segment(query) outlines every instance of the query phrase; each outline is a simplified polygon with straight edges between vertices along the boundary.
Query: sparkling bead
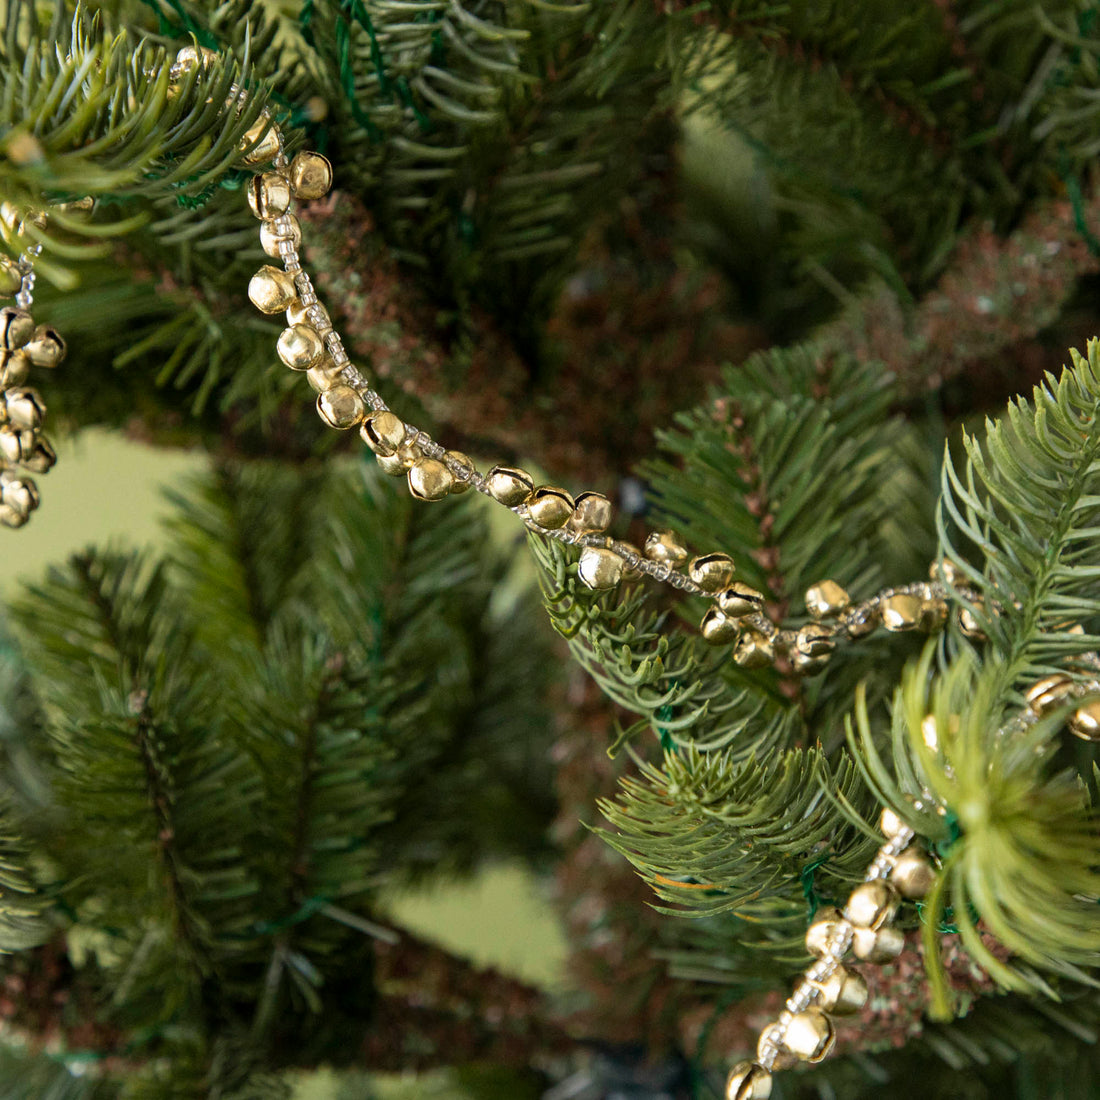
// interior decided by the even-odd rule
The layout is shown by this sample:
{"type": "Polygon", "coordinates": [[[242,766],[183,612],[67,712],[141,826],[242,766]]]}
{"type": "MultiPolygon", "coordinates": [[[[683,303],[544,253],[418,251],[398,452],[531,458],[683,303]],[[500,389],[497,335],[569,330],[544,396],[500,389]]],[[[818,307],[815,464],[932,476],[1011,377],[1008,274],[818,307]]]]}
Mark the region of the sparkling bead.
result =
{"type": "Polygon", "coordinates": [[[835,647],[834,631],[832,627],[818,623],[806,625],[800,628],[796,637],[796,648],[799,653],[811,658],[819,658],[828,656],[835,647]]]}
{"type": "Polygon", "coordinates": [[[723,611],[716,607],[711,607],[705,613],[700,625],[700,631],[704,639],[712,644],[724,644],[732,642],[738,637],[739,629],[736,620],[727,616],[723,611]]]}
{"type": "Polygon", "coordinates": [[[718,603],[723,612],[729,617],[735,618],[764,611],[765,598],[762,593],[741,582],[733,582],[718,593],[718,603]]]}
{"type": "Polygon", "coordinates": [[[878,880],[863,883],[855,888],[850,895],[844,915],[857,928],[878,929],[891,920],[896,913],[899,902],[897,893],[888,883],[878,880]]]}
{"type": "Polygon", "coordinates": [[[566,490],[551,486],[541,486],[533,490],[527,500],[528,515],[538,526],[548,529],[555,529],[563,527],[573,514],[575,502],[566,490]]]}
{"type": "Polygon", "coordinates": [[[289,232],[283,233],[276,225],[275,221],[270,219],[262,222],[260,230],[260,238],[261,246],[266,254],[277,259],[281,256],[280,243],[289,242],[296,251],[301,243],[301,229],[299,220],[292,215],[286,215],[290,225],[289,232]]]}
{"type": "Polygon", "coordinates": [[[774,653],[771,641],[761,633],[753,630],[746,630],[741,635],[734,652],[733,659],[741,667],[748,669],[762,668],[770,665],[774,659],[774,653]]]}
{"type": "Polygon", "coordinates": [[[569,524],[572,530],[584,534],[595,534],[605,532],[610,524],[612,516],[612,506],[607,497],[601,494],[585,490],[576,497],[574,511],[569,524]]]}
{"type": "Polygon", "coordinates": [[[379,410],[368,415],[360,428],[361,437],[371,450],[380,455],[393,455],[404,440],[406,432],[404,423],[390,410],[379,410]]]}
{"type": "Polygon", "coordinates": [[[785,1047],[799,1058],[812,1064],[822,1061],[830,1052],[835,1044],[835,1033],[832,1022],[820,1008],[811,1007],[794,1015],[788,1024],[785,1039],[785,1047]]]}
{"type": "Polygon", "coordinates": [[[259,117],[242,137],[238,146],[243,155],[242,160],[249,165],[255,165],[270,161],[279,153],[280,143],[276,129],[269,119],[259,117]]]}
{"type": "Polygon", "coordinates": [[[762,1028],[758,1041],[756,1053],[758,1061],[765,1064],[770,1060],[773,1070],[780,1071],[792,1068],[798,1064],[798,1058],[786,1049],[784,1044],[785,1036],[785,1024],[775,1021],[762,1028]]]}
{"type": "Polygon", "coordinates": [[[428,501],[441,500],[450,493],[454,484],[454,476],[444,463],[432,458],[420,458],[408,471],[408,480],[410,491],[417,499],[428,501]]]}
{"type": "Polygon", "coordinates": [[[3,392],[1,396],[4,417],[13,428],[23,431],[35,431],[41,427],[47,410],[41,397],[36,390],[28,388],[12,387],[3,392]]]}
{"type": "Polygon", "coordinates": [[[288,210],[291,199],[290,185],[284,177],[275,172],[266,172],[251,178],[247,187],[247,198],[249,206],[255,216],[261,219],[272,219],[280,216],[288,210]]]}
{"type": "Polygon", "coordinates": [[[877,964],[889,962],[901,954],[905,946],[905,935],[894,926],[886,926],[877,930],[866,928],[855,928],[853,935],[852,946],[853,954],[860,960],[877,964]]]}
{"type": "Polygon", "coordinates": [[[524,470],[497,465],[490,469],[486,479],[488,491],[497,501],[510,507],[522,504],[532,492],[534,487],[532,478],[524,470]]]}
{"type": "Polygon", "coordinates": [[[690,579],[706,592],[717,592],[730,584],[734,571],[734,563],[728,555],[721,553],[713,553],[696,557],[691,560],[688,570],[690,579]]]}
{"type": "Polygon", "coordinates": [[[333,174],[331,165],[327,158],[318,153],[304,151],[298,153],[292,160],[289,171],[289,178],[295,194],[300,199],[309,201],[322,198],[327,194],[332,185],[333,174]]]}
{"type": "Polygon", "coordinates": [[[677,568],[682,565],[688,560],[689,552],[673,531],[654,531],[647,537],[644,548],[645,555],[651,560],[677,568]]]}
{"type": "Polygon", "coordinates": [[[762,1065],[749,1061],[742,1061],[733,1067],[727,1079],[725,1091],[725,1100],[769,1100],[772,1093],[772,1076],[762,1065]]]}
{"type": "Polygon", "coordinates": [[[317,400],[317,409],[322,419],[333,428],[344,430],[354,427],[361,422],[365,413],[365,404],[361,395],[350,385],[336,383],[320,394],[317,400]]]}
{"type": "Polygon", "coordinates": [[[913,630],[920,624],[922,612],[922,602],[919,597],[902,593],[888,597],[882,602],[881,613],[883,625],[888,631],[897,632],[913,630]]]}
{"type": "Polygon", "coordinates": [[[808,589],[805,594],[806,610],[815,620],[837,616],[847,608],[850,602],[850,597],[846,590],[832,580],[824,580],[808,589]]]}
{"type": "Polygon", "coordinates": [[[868,998],[868,988],[865,980],[859,973],[838,965],[827,977],[820,981],[813,983],[819,991],[818,1005],[823,1011],[839,1015],[856,1014],[863,1010],[868,998]]]}
{"type": "Polygon", "coordinates": [[[284,364],[294,370],[304,371],[316,365],[324,353],[324,346],[320,336],[313,327],[305,324],[297,324],[289,327],[280,335],[277,345],[277,353],[284,364]]]}
{"type": "Polygon", "coordinates": [[[890,882],[902,896],[912,899],[923,897],[936,881],[936,872],[927,858],[919,849],[910,846],[898,856],[890,873],[890,882]]]}
{"type": "Polygon", "coordinates": [[[963,583],[964,578],[955,563],[947,559],[942,559],[931,564],[929,571],[929,576],[932,581],[939,582],[951,587],[956,587],[963,583]]]}
{"type": "Polygon", "coordinates": [[[623,577],[625,563],[619,555],[608,549],[596,547],[586,547],[581,554],[578,563],[578,574],[582,582],[591,589],[600,590],[613,588],[619,584],[623,577]]]}
{"type": "Polygon", "coordinates": [[[1067,720],[1068,728],[1073,735],[1084,740],[1094,742],[1100,741],[1100,700],[1094,700],[1076,709],[1067,720]]]}
{"type": "Polygon", "coordinates": [[[1044,678],[1032,685],[1025,694],[1029,710],[1037,716],[1042,717],[1069,700],[1074,687],[1074,680],[1063,674],[1055,674],[1044,678]]]}
{"type": "Polygon", "coordinates": [[[32,316],[24,310],[11,306],[0,309],[0,347],[9,350],[14,350],[22,348],[35,336],[35,326],[32,316]]]}
{"type": "Polygon", "coordinates": [[[829,942],[835,938],[842,923],[843,919],[838,910],[832,907],[827,907],[819,910],[814,920],[808,927],[805,940],[806,949],[811,954],[820,958],[826,954],[829,942]]]}
{"type": "Polygon", "coordinates": [[[868,606],[853,608],[842,616],[842,621],[845,629],[853,639],[865,636],[874,630],[880,619],[880,609],[873,604],[868,606]]]}
{"type": "Polygon", "coordinates": [[[248,295],[253,304],[264,314],[274,314],[287,308],[294,299],[296,291],[291,276],[282,270],[270,265],[264,265],[252,278],[249,284],[248,295]]]}
{"type": "Polygon", "coordinates": [[[459,472],[456,472],[455,467],[459,467],[464,471],[468,471],[472,475],[474,468],[472,460],[462,452],[450,450],[445,453],[444,458],[449,461],[454,480],[450,491],[452,495],[457,495],[468,491],[472,486],[472,482],[467,478],[462,477],[459,472]]]}

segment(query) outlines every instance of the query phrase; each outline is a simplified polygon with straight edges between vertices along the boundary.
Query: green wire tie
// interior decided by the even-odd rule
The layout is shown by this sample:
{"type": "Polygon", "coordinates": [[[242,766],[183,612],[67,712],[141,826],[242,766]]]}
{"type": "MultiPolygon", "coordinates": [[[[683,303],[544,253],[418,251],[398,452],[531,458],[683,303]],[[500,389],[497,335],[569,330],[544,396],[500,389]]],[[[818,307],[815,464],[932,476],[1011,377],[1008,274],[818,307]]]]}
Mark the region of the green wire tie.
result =
{"type": "Polygon", "coordinates": [[[817,893],[814,882],[816,870],[829,861],[832,855],[826,854],[808,863],[801,872],[799,877],[803,894],[808,907],[808,921],[812,921],[822,904],[835,905],[836,903],[834,899],[823,897],[817,893]]]}

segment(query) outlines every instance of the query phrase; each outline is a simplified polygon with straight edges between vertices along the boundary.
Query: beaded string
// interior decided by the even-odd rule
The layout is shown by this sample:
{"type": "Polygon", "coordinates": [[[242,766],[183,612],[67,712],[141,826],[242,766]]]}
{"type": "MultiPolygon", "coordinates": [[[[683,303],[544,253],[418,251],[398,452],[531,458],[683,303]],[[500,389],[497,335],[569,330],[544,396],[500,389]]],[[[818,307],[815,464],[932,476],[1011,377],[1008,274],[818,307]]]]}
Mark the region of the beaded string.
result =
{"type": "MultiPolygon", "coordinates": [[[[27,245],[16,261],[0,255],[0,283],[3,291],[14,294],[15,306],[0,309],[0,524],[12,528],[23,527],[41,502],[36,482],[23,471],[46,474],[56,462],[56,452],[42,432],[47,407],[36,389],[23,386],[31,367],[54,368],[65,358],[66,344],[50,325],[36,325],[30,313],[36,279],[34,263],[43,246],[36,242],[27,245]]],[[[0,220],[14,237],[25,236],[25,222],[31,220],[38,228],[45,228],[46,214],[22,215],[6,202],[0,204],[0,220]]]]}

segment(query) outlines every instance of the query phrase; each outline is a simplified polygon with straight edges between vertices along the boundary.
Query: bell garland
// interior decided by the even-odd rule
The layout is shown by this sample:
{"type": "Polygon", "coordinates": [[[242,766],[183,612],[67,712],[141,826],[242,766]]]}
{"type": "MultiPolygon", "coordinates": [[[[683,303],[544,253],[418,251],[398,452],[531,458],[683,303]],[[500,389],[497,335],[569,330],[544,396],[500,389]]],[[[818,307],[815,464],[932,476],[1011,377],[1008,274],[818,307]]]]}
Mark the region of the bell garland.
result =
{"type": "MultiPolygon", "coordinates": [[[[52,325],[36,324],[30,312],[35,284],[34,260],[41,252],[41,244],[30,244],[16,261],[0,255],[0,289],[14,295],[16,305],[0,308],[0,524],[12,528],[23,527],[40,504],[37,483],[23,471],[45,475],[56,463],[56,452],[42,430],[47,408],[38,390],[24,385],[32,366],[52,370],[64,359],[67,345],[52,325]]],[[[27,220],[44,229],[46,214],[22,215],[6,202],[0,205],[0,219],[14,237],[24,236],[27,220]]]]}
{"type": "MultiPolygon", "coordinates": [[[[970,603],[956,612],[959,629],[972,640],[986,640],[973,609],[983,610],[981,600],[949,561],[933,563],[928,581],[892,587],[858,603],[834,580],[822,580],[804,593],[808,624],[781,630],[766,613],[766,595],[735,579],[735,562],[721,551],[693,555],[674,530],[652,531],[641,548],[606,535],[614,513],[607,497],[589,490],[574,497],[562,487],[539,484],[523,469],[496,464],[483,475],[466,455],[446,448],[392,412],[349,357],[300,260],[301,226],[291,204],[323,198],[333,185],[332,165],[323,155],[303,151],[288,159],[280,128],[266,109],[241,140],[242,161],[259,170],[245,190],[249,208],[259,218],[262,251],[283,266],[265,265],[251,278],[247,294],[258,310],[270,315],[286,312],[287,326],[277,341],[277,355],[289,369],[302,372],[315,392],[318,416],[336,430],[357,430],[385,473],[405,478],[412,497],[433,502],[474,489],[514,512],[531,531],[578,547],[577,576],[591,590],[607,590],[644,575],[710,601],[699,628],[707,643],[731,646],[733,659],[741,668],[762,668],[783,660],[799,676],[819,673],[839,644],[863,638],[873,631],[937,633],[948,623],[948,589],[970,603]]],[[[908,825],[890,807],[882,811],[879,825],[886,839],[843,909],[822,909],[806,931],[806,949],[817,960],[804,972],[776,1019],[761,1030],[755,1059],[737,1063],[727,1077],[725,1100],[769,1100],[774,1071],[826,1059],[836,1043],[833,1017],[861,1012],[869,998],[866,980],[843,962],[850,952],[860,963],[879,964],[895,959],[904,949],[905,935],[892,924],[903,899],[918,899],[930,890],[938,874],[908,825]]],[[[32,320],[34,261],[42,247],[34,243],[15,262],[0,255],[0,291],[15,292],[16,306],[0,309],[0,524],[21,527],[38,504],[37,485],[15,467],[45,474],[57,459],[41,431],[46,409],[37,391],[21,386],[31,366],[55,368],[65,356],[65,343],[55,330],[32,320]]],[[[1078,704],[1065,721],[1072,735],[1100,744],[1100,678],[1059,673],[1038,681],[1026,693],[1026,706],[1000,733],[1010,737],[1052,713],[1078,704]]],[[[212,50],[189,45],[180,50],[169,74],[173,81],[216,58],[212,50]]],[[[14,236],[22,235],[25,216],[0,203],[0,218],[14,236]]],[[[931,714],[921,723],[925,744],[935,752],[940,738],[931,714]]],[[[944,813],[927,791],[912,809],[944,813]]],[[[233,84],[226,106],[241,106],[247,93],[233,84]]],[[[1100,654],[1077,659],[1093,673],[1100,670],[1100,654]]],[[[34,214],[35,225],[45,227],[44,215],[34,214]]]]}

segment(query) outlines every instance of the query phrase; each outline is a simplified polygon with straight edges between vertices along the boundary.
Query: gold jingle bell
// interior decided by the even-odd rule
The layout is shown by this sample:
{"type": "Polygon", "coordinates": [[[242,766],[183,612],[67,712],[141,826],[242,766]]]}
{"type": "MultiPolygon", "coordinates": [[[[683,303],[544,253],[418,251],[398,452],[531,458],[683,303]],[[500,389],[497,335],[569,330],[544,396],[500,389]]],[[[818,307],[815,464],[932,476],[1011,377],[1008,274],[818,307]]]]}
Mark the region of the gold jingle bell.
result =
{"type": "Polygon", "coordinates": [[[920,624],[924,606],[918,596],[900,593],[889,597],[882,601],[881,614],[883,626],[891,632],[903,632],[917,629],[920,624]]]}
{"type": "Polygon", "coordinates": [[[922,600],[919,629],[927,633],[934,633],[942,630],[946,622],[948,614],[948,606],[945,600],[936,597],[922,600]]]}
{"type": "Polygon", "coordinates": [[[332,186],[333,175],[331,163],[320,153],[301,151],[293,158],[289,171],[289,181],[297,198],[308,201],[319,199],[325,196],[332,186]]]}
{"type": "Polygon", "coordinates": [[[360,437],[375,454],[382,456],[393,456],[405,438],[406,432],[404,422],[390,410],[381,410],[370,413],[364,421],[360,429],[360,437]]]}
{"type": "Polygon", "coordinates": [[[539,526],[545,529],[557,529],[563,527],[573,514],[575,502],[568,492],[561,488],[550,486],[540,486],[532,491],[527,500],[528,515],[539,526]]]}
{"type": "Polygon", "coordinates": [[[796,637],[796,648],[799,653],[811,658],[818,658],[827,657],[835,648],[834,632],[832,627],[818,623],[804,625],[799,630],[796,637]]]}
{"type": "Polygon", "coordinates": [[[261,116],[246,131],[240,140],[238,148],[243,154],[242,160],[249,165],[257,165],[271,160],[278,154],[280,143],[276,131],[269,119],[261,116]]]}
{"type": "Polygon", "coordinates": [[[860,884],[851,893],[845,911],[846,918],[856,927],[877,930],[892,919],[896,913],[899,903],[897,891],[885,881],[879,879],[860,884]]]}
{"type": "Polygon", "coordinates": [[[534,489],[533,480],[527,472],[521,469],[498,465],[491,468],[486,478],[488,492],[499,502],[511,508],[523,504],[534,489]]]}
{"type": "Polygon", "coordinates": [[[252,177],[247,188],[247,199],[250,209],[258,219],[274,219],[286,213],[289,208],[291,197],[290,183],[277,172],[266,172],[252,177]]]}
{"type": "Polygon", "coordinates": [[[0,429],[0,459],[10,465],[21,464],[32,454],[37,440],[34,432],[29,430],[20,430],[9,424],[4,424],[0,429]]]}
{"type": "Polygon", "coordinates": [[[611,504],[607,497],[596,492],[586,491],[576,496],[574,511],[569,523],[570,528],[580,533],[595,534],[605,532],[610,525],[612,514],[611,504]]]}
{"type": "Polygon", "coordinates": [[[282,269],[269,265],[264,265],[251,279],[248,288],[248,296],[257,309],[266,314],[274,314],[286,309],[296,297],[296,289],[292,277],[282,269]]]}
{"type": "Polygon", "coordinates": [[[578,574],[582,582],[588,587],[595,590],[611,589],[618,585],[622,579],[624,571],[624,561],[619,555],[608,549],[597,547],[585,547],[578,562],[578,574]]]}
{"type": "Polygon", "coordinates": [[[763,594],[743,583],[734,581],[718,593],[718,603],[723,612],[730,617],[740,617],[756,613],[762,612],[765,604],[765,598],[763,594]]]}
{"type": "Polygon", "coordinates": [[[905,935],[894,926],[885,926],[876,930],[868,928],[856,928],[853,933],[852,950],[856,958],[870,963],[881,964],[889,962],[901,954],[905,946],[905,935]]]}
{"type": "Polygon", "coordinates": [[[325,353],[324,343],[318,332],[309,324],[295,324],[284,330],[279,337],[277,344],[277,353],[284,364],[292,370],[305,371],[316,365],[325,353]]]}
{"type": "Polygon", "coordinates": [[[700,625],[700,631],[704,639],[708,642],[716,645],[730,643],[738,637],[739,629],[736,620],[728,617],[718,607],[710,607],[704,615],[700,625]]]}
{"type": "Polygon", "coordinates": [[[825,956],[830,941],[834,939],[843,920],[839,911],[834,907],[824,907],[819,911],[807,930],[805,940],[805,945],[808,952],[817,957],[825,956]]]}
{"type": "Polygon", "coordinates": [[[815,619],[822,619],[837,616],[847,608],[850,602],[849,593],[833,580],[824,580],[808,589],[805,594],[806,611],[815,619]]]}
{"type": "Polygon", "coordinates": [[[688,568],[690,580],[706,592],[713,593],[729,585],[734,573],[734,564],[731,558],[723,553],[713,553],[692,558],[688,568]]]}
{"type": "Polygon", "coordinates": [[[294,300],[289,304],[286,311],[287,323],[291,325],[302,323],[307,323],[320,330],[326,330],[332,327],[330,316],[324,306],[317,302],[309,306],[304,305],[296,296],[294,300]],[[315,319],[311,314],[317,315],[320,319],[315,319]]]}
{"type": "Polygon", "coordinates": [[[301,245],[301,228],[299,220],[294,215],[286,214],[285,216],[290,226],[289,231],[285,233],[278,228],[274,219],[268,219],[261,222],[260,235],[261,247],[266,254],[274,258],[281,257],[280,245],[285,241],[289,241],[292,248],[296,250],[301,245]]]}
{"type": "Polygon", "coordinates": [[[688,559],[689,551],[672,531],[654,531],[648,536],[644,545],[644,553],[650,560],[676,568],[683,565],[688,559]]]}
{"type": "Polygon", "coordinates": [[[727,1079],[725,1091],[725,1100],[769,1100],[772,1093],[772,1076],[761,1064],[749,1061],[742,1061],[733,1067],[727,1079]]]}
{"type": "MultiPolygon", "coordinates": [[[[958,615],[959,626],[962,633],[967,637],[977,641],[987,641],[988,637],[973,610],[965,606],[959,608],[958,615]]],[[[984,602],[975,599],[975,608],[980,611],[984,611],[984,602]]]]}
{"type": "Polygon", "coordinates": [[[13,295],[20,290],[22,283],[22,274],[15,261],[6,255],[0,254],[0,296],[8,296],[13,295]]]}
{"type": "Polygon", "coordinates": [[[426,501],[438,501],[449,495],[454,484],[454,475],[442,461],[426,457],[416,461],[408,470],[408,481],[411,494],[418,499],[426,501]]]}
{"type": "Polygon", "coordinates": [[[734,652],[733,658],[737,666],[748,669],[755,669],[769,666],[774,658],[774,652],[771,640],[755,630],[746,630],[741,635],[734,652]]]}
{"type": "Polygon", "coordinates": [[[30,371],[31,362],[25,350],[13,350],[0,349],[0,386],[5,386],[17,385],[25,381],[30,371]]]}
{"type": "Polygon", "coordinates": [[[28,515],[39,506],[39,496],[36,484],[32,479],[18,476],[12,476],[10,471],[0,476],[0,503],[24,515],[28,515]]]}
{"type": "Polygon", "coordinates": [[[1067,719],[1068,728],[1073,735],[1083,740],[1094,742],[1100,742],[1100,700],[1094,700],[1077,708],[1067,719]]]}
{"type": "Polygon", "coordinates": [[[896,859],[890,874],[890,882],[902,896],[912,899],[923,897],[936,881],[936,873],[930,862],[917,847],[906,848],[896,859]]]}
{"type": "Polygon", "coordinates": [[[788,1023],[784,1042],[787,1049],[801,1060],[814,1064],[826,1058],[835,1044],[835,1032],[832,1022],[823,1010],[816,1007],[811,1007],[794,1015],[788,1023]]]}
{"type": "Polygon", "coordinates": [[[9,350],[16,350],[24,347],[33,337],[35,333],[35,325],[32,317],[27,311],[14,307],[4,307],[0,312],[0,347],[9,350]]]}
{"type": "Polygon", "coordinates": [[[320,394],[325,392],[336,384],[343,384],[342,373],[344,369],[339,366],[326,354],[312,367],[305,372],[307,380],[314,391],[320,394]]]}
{"type": "Polygon", "coordinates": [[[180,49],[177,53],[173,67],[181,74],[196,69],[201,65],[208,70],[217,58],[217,53],[211,49],[193,44],[189,44],[180,49]]]}
{"type": "Polygon", "coordinates": [[[453,450],[445,451],[444,460],[453,475],[453,483],[450,490],[451,495],[457,495],[467,492],[472,486],[471,477],[475,469],[473,462],[466,454],[453,450]]]}
{"type": "Polygon", "coordinates": [[[1055,674],[1044,678],[1032,685],[1025,694],[1029,710],[1039,717],[1049,713],[1068,700],[1073,690],[1074,682],[1070,677],[1063,674],[1055,674]]]}
{"type": "Polygon", "coordinates": [[[893,809],[887,807],[882,810],[879,820],[879,828],[888,839],[899,835],[909,827],[905,823],[893,809]]]}
{"type": "Polygon", "coordinates": [[[46,408],[39,393],[32,388],[12,387],[0,393],[0,406],[3,412],[3,418],[14,428],[21,431],[35,431],[42,426],[46,413],[46,408]]]}
{"type": "Polygon", "coordinates": [[[823,1011],[837,1015],[850,1015],[859,1013],[865,1007],[869,994],[867,983],[861,974],[838,964],[828,977],[816,982],[811,983],[819,990],[818,1005],[823,1011]]]}
{"type": "Polygon", "coordinates": [[[50,325],[45,324],[37,326],[31,340],[24,346],[23,351],[35,366],[50,369],[57,367],[65,358],[67,351],[66,343],[57,331],[50,325]]]}
{"type": "Polygon", "coordinates": [[[318,413],[327,424],[336,429],[345,430],[354,427],[361,422],[365,413],[365,403],[358,391],[349,385],[337,383],[331,386],[319,395],[317,402],[318,413]]]}
{"type": "Polygon", "coordinates": [[[785,1027],[777,1021],[774,1021],[763,1028],[759,1036],[756,1053],[758,1061],[763,1064],[770,1061],[773,1071],[783,1071],[795,1067],[798,1063],[798,1058],[785,1047],[785,1027]]]}
{"type": "Polygon", "coordinates": [[[57,458],[56,453],[47,439],[40,435],[36,440],[32,451],[22,459],[22,465],[31,472],[43,474],[47,472],[56,464],[57,458]]]}
{"type": "Polygon", "coordinates": [[[377,462],[381,470],[385,473],[391,476],[405,476],[409,467],[401,458],[397,453],[387,455],[380,454],[376,455],[377,462]]]}

